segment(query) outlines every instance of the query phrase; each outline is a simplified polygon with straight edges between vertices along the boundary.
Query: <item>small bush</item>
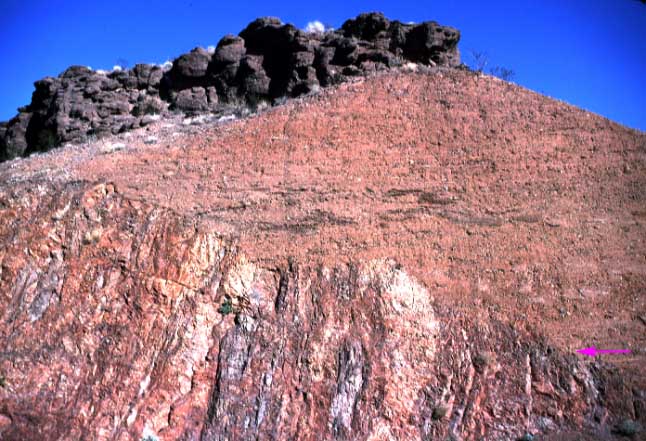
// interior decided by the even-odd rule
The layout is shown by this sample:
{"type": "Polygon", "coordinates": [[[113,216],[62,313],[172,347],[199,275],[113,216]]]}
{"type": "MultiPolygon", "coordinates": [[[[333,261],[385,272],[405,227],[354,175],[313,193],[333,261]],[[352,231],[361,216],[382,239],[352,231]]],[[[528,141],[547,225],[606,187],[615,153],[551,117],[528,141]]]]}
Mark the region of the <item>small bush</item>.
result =
{"type": "Polygon", "coordinates": [[[218,310],[219,314],[225,315],[229,314],[233,312],[233,306],[230,298],[226,298],[225,300],[218,310]]]}
{"type": "Polygon", "coordinates": [[[511,81],[515,76],[515,72],[512,70],[505,67],[499,66],[494,66],[490,71],[491,74],[505,81],[511,81]]]}

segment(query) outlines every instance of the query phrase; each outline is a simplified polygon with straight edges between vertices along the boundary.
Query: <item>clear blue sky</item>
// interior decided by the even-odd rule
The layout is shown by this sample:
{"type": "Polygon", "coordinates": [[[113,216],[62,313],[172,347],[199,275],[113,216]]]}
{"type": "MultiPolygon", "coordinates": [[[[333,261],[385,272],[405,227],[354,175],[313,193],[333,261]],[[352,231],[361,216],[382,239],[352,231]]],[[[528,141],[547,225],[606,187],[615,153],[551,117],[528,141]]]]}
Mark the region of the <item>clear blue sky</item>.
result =
{"type": "Polygon", "coordinates": [[[55,76],[74,63],[108,70],[120,60],[127,60],[130,66],[140,62],[165,62],[197,46],[215,45],[225,33],[237,33],[254,18],[265,15],[277,16],[302,28],[308,21],[317,20],[339,27],[344,20],[365,11],[382,11],[388,18],[410,21],[433,20],[459,28],[463,34],[460,46],[466,62],[470,50],[487,52],[491,64],[509,67],[516,72],[515,81],[526,87],[592,111],[629,126],[646,131],[646,6],[635,0],[526,0],[516,1],[448,0],[348,1],[328,0],[324,2],[292,1],[281,2],[267,1],[167,0],[149,1],[131,0],[0,0],[0,121],[14,116],[18,107],[30,101],[34,81],[48,75],[55,76]]]}

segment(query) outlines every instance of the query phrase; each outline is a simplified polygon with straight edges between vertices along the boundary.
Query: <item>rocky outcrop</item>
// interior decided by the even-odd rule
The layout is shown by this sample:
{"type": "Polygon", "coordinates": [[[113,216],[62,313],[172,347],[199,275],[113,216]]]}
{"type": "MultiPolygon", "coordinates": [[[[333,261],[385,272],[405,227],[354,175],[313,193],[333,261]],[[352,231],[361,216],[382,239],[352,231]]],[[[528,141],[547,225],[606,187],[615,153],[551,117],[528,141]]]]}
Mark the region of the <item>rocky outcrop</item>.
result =
{"type": "Polygon", "coordinates": [[[160,114],[174,110],[190,113],[215,112],[237,106],[254,106],[262,101],[270,103],[281,97],[293,97],[344,81],[350,77],[397,66],[407,61],[435,66],[458,66],[460,61],[457,45],[460,35],[457,30],[430,22],[413,25],[389,20],[379,13],[369,13],[345,22],[340,30],[322,33],[307,33],[275,18],[260,18],[251,23],[237,36],[228,35],[221,39],[214,53],[198,48],[175,59],[171,69],[165,71],[159,66],[140,64],[129,70],[105,73],[78,66],[71,67],[56,78],[49,77],[36,82],[31,104],[19,110],[18,115],[0,128],[0,160],[6,160],[53,148],[64,143],[84,141],[90,136],[102,136],[126,131],[141,126],[144,114],[160,114]]]}
{"type": "Polygon", "coordinates": [[[235,241],[198,228],[195,222],[172,212],[124,198],[111,183],[94,185],[71,183],[42,197],[24,184],[1,196],[0,232],[2,275],[0,282],[0,339],[4,345],[0,357],[0,436],[6,440],[62,440],[73,439],[126,440],[153,439],[186,440],[352,439],[399,440],[453,439],[468,440],[517,440],[526,433],[547,433],[568,428],[595,429],[609,414],[631,416],[646,405],[645,398],[632,390],[630,381],[601,363],[587,363],[576,355],[560,353],[532,332],[494,320],[484,320],[434,305],[432,293],[392,259],[377,259],[328,265],[314,261],[299,262],[291,258],[275,266],[250,261],[235,241]]]}
{"type": "MultiPolygon", "coordinates": [[[[184,118],[166,118],[139,131],[0,165],[0,440],[43,440],[445,440],[484,441],[641,440],[646,422],[644,300],[646,289],[646,135],[509,83],[457,69],[419,69],[416,73],[392,72],[330,88],[247,119],[217,124],[184,124],[184,118]],[[631,349],[632,354],[586,357],[575,350],[592,345],[606,349],[631,349]]],[[[231,38],[212,55],[224,66],[252,69],[259,54],[242,53],[238,38],[231,38]]],[[[192,83],[187,95],[209,103],[209,89],[192,83]]]]}

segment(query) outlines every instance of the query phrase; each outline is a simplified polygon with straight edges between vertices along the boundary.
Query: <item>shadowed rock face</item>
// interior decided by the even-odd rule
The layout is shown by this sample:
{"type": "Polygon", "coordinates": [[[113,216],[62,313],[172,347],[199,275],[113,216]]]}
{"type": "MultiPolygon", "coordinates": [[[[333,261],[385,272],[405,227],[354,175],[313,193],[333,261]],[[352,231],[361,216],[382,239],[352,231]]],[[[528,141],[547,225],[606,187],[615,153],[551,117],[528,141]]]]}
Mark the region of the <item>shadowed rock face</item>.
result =
{"type": "Polygon", "coordinates": [[[433,305],[433,295],[393,260],[381,259],[329,266],[291,260],[272,268],[249,262],[232,241],[195,228],[194,223],[170,212],[125,199],[109,183],[92,186],[73,184],[59,189],[56,196],[37,197],[26,188],[17,188],[9,199],[4,194],[0,241],[7,246],[2,253],[1,371],[6,383],[0,391],[3,439],[137,439],[144,430],[158,434],[163,439],[203,440],[240,439],[424,439],[453,436],[457,439],[513,440],[528,430],[595,426],[595,418],[630,401],[643,404],[621,377],[599,364],[586,364],[575,356],[561,354],[530,333],[495,321],[481,322],[433,305]]]}
{"type": "Polygon", "coordinates": [[[102,136],[124,132],[146,124],[144,116],[148,114],[163,114],[170,109],[188,113],[213,112],[249,105],[254,106],[262,101],[271,102],[277,98],[298,96],[326,86],[343,82],[349,77],[397,66],[407,61],[436,66],[457,66],[461,63],[457,46],[460,35],[457,30],[432,22],[410,25],[388,20],[380,13],[369,13],[345,22],[340,30],[321,34],[304,32],[275,18],[260,18],[248,25],[238,37],[226,36],[220,41],[214,54],[198,47],[174,60],[172,68],[166,72],[159,66],[140,64],[130,70],[102,73],[80,66],[72,66],[56,78],[49,77],[36,82],[32,102],[0,130],[0,161],[28,155],[33,152],[46,151],[63,143],[84,141],[90,136],[102,136]]]}

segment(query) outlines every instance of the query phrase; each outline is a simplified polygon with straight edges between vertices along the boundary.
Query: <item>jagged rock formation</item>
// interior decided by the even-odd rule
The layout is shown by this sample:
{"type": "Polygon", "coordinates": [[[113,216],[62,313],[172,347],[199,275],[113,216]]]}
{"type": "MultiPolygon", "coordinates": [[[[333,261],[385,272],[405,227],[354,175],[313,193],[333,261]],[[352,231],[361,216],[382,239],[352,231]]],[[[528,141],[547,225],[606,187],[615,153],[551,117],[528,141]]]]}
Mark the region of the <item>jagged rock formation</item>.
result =
{"type": "Polygon", "coordinates": [[[251,23],[237,36],[228,35],[222,38],[213,54],[199,47],[177,58],[168,72],[158,66],[139,64],[130,70],[102,73],[79,66],[70,67],[57,78],[46,78],[36,82],[31,104],[20,109],[17,116],[0,127],[0,161],[48,150],[63,143],[83,141],[90,135],[101,136],[119,133],[150,123],[145,115],[165,113],[169,109],[191,113],[223,110],[238,106],[257,105],[260,101],[270,102],[281,97],[292,97],[307,93],[319,87],[342,83],[346,78],[397,66],[407,61],[435,66],[458,66],[460,61],[457,45],[460,35],[457,30],[430,22],[414,25],[388,20],[380,13],[371,13],[346,21],[340,30],[322,33],[306,33],[275,18],[261,18],[251,23]]]}
{"type": "MultiPolygon", "coordinates": [[[[614,372],[553,350],[534,335],[496,321],[485,322],[433,306],[433,295],[394,261],[381,259],[329,266],[291,260],[275,267],[250,262],[234,243],[208,231],[197,231],[191,221],[145,204],[134,206],[110,185],[101,184],[90,188],[73,184],[57,190],[63,197],[37,198],[19,191],[30,203],[11,226],[23,232],[3,256],[3,265],[14,285],[4,284],[6,296],[1,337],[11,354],[0,361],[3,370],[10,373],[12,399],[5,396],[0,412],[11,425],[4,428],[3,439],[70,439],[129,440],[151,431],[165,440],[346,439],[409,440],[439,438],[509,440],[528,431],[593,425],[595,412],[605,419],[604,413],[635,399],[628,383],[614,372]],[[21,245],[36,249],[28,261],[18,257],[21,245]],[[23,224],[23,218],[43,227],[33,230],[23,224]],[[607,394],[619,384],[620,395],[607,394]],[[25,329],[40,333],[36,340],[25,329]]],[[[9,230],[1,229],[0,238],[6,244],[9,230]]]]}
{"type": "MultiPolygon", "coordinates": [[[[646,135],[499,80],[456,69],[430,69],[422,73],[389,72],[323,90],[320,95],[297,99],[242,121],[210,125],[173,127],[170,119],[88,146],[76,146],[0,166],[0,438],[4,440],[139,440],[150,435],[163,440],[427,440],[502,441],[519,440],[600,440],[641,439],[646,418],[646,387],[644,376],[646,256],[646,135]],[[574,351],[593,344],[600,348],[631,348],[631,356],[589,360],[574,351]],[[116,141],[128,144],[120,150],[103,149],[116,141]]],[[[241,48],[232,38],[230,52],[241,48]]]]}

